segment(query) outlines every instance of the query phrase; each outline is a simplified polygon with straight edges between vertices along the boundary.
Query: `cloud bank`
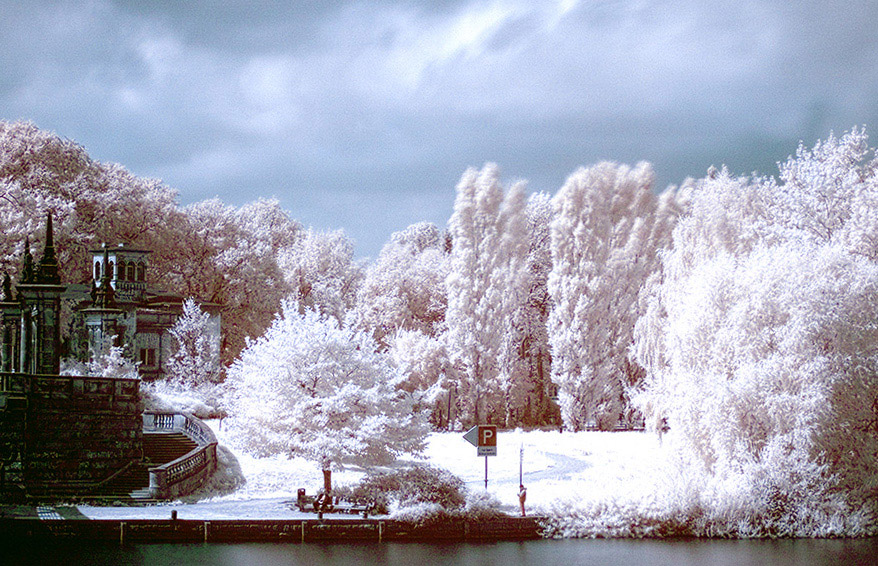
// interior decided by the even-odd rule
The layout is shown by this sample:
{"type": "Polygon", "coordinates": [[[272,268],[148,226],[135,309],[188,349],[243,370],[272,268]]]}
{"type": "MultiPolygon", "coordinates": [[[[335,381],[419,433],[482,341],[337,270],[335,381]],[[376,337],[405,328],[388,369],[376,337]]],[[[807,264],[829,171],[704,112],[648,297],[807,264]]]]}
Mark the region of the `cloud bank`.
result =
{"type": "Polygon", "coordinates": [[[96,159],[122,163],[136,174],[163,179],[186,203],[217,196],[233,205],[273,195],[300,221],[321,228],[344,228],[358,243],[358,254],[374,256],[391,232],[423,219],[445,225],[453,203],[454,186],[465,167],[495,160],[509,177],[529,179],[531,190],[555,191],[576,167],[603,159],[654,162],[661,186],[704,174],[708,166],[726,164],[736,173],[775,173],[775,163],[794,152],[799,139],[809,144],[830,132],[878,123],[878,38],[872,28],[878,16],[876,3],[775,2],[477,0],[434,2],[428,8],[413,1],[344,2],[194,1],[185,2],[47,1],[0,2],[0,106],[3,119],[27,119],[83,144],[96,159]]]}

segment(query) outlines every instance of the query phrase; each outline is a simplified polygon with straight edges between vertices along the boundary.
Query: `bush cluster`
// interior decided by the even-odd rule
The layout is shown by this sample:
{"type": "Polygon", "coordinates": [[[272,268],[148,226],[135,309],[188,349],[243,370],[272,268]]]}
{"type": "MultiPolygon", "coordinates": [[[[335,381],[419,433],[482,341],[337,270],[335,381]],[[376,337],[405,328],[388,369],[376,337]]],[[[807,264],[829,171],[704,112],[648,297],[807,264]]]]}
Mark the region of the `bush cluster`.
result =
{"type": "Polygon", "coordinates": [[[465,486],[462,480],[445,470],[425,465],[417,465],[406,468],[367,475],[355,486],[345,486],[334,490],[334,495],[359,504],[374,503],[374,513],[386,514],[392,501],[400,508],[424,504],[434,504],[449,510],[460,510],[466,505],[465,486]]]}

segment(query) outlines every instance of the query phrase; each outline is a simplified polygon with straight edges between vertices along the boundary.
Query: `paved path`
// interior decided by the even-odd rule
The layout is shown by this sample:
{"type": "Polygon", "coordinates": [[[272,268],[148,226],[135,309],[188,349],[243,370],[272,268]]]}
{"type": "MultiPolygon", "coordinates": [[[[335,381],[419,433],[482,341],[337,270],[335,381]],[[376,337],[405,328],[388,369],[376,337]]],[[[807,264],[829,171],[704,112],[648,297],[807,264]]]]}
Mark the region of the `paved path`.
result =
{"type": "MultiPolygon", "coordinates": [[[[188,503],[176,502],[134,507],[95,506],[81,505],[77,508],[85,517],[93,519],[131,520],[142,519],[169,519],[172,511],[177,511],[177,519],[194,520],[249,520],[254,519],[293,520],[317,519],[316,513],[301,513],[293,504],[291,498],[268,498],[264,499],[236,500],[229,499],[188,503]]],[[[338,513],[328,513],[324,515],[324,520],[355,519],[358,515],[338,513]]]]}
{"type": "Polygon", "coordinates": [[[0,504],[0,518],[25,519],[37,519],[46,521],[69,520],[79,520],[88,519],[88,517],[82,514],[75,505],[22,505],[0,504]]]}
{"type": "Polygon", "coordinates": [[[63,517],[56,511],[54,507],[48,506],[36,506],[36,512],[39,519],[44,521],[51,520],[63,520],[63,517]]]}

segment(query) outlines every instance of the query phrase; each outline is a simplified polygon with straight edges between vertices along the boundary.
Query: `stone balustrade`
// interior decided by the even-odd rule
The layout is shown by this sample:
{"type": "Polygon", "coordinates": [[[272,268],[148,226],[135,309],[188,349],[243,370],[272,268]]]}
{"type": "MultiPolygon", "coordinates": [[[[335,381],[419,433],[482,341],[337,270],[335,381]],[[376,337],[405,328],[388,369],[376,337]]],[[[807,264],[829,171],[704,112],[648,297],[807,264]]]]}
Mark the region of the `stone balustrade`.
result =
{"type": "Polygon", "coordinates": [[[150,496],[156,499],[169,499],[190,493],[202,485],[210,478],[217,466],[217,458],[216,454],[217,440],[212,430],[199,419],[191,415],[180,413],[156,412],[144,412],[143,417],[143,433],[162,432],[181,432],[199,445],[185,455],[170,462],[149,469],[150,485],[150,496]]]}

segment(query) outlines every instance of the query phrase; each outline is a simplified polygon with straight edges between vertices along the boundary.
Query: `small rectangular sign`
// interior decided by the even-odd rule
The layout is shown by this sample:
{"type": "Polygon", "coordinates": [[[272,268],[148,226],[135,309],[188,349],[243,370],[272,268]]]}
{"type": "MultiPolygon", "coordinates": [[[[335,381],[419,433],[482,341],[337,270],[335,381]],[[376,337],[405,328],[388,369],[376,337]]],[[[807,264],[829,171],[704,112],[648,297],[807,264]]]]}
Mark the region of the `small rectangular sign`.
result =
{"type": "Polygon", "coordinates": [[[497,449],[496,445],[494,446],[481,446],[477,447],[477,456],[497,456],[497,449]]]}

